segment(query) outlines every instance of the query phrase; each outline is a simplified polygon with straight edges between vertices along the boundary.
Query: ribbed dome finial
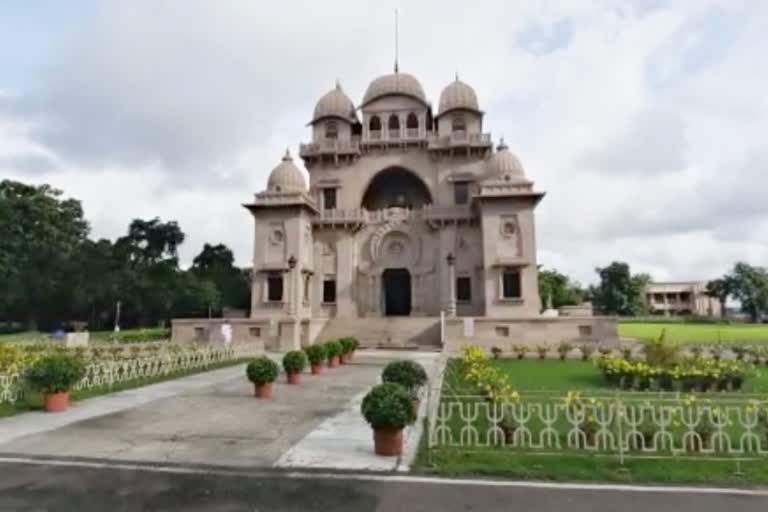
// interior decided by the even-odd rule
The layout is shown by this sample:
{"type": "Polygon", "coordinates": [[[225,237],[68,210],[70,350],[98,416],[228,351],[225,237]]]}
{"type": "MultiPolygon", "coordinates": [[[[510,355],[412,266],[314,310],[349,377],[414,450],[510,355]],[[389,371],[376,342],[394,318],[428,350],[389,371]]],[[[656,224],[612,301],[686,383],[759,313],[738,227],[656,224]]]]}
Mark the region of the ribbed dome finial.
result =
{"type": "Polygon", "coordinates": [[[504,140],[504,139],[503,135],[500,139],[499,145],[497,147],[497,151],[501,151],[509,149],[508,148],[508,147],[504,140]]]}
{"type": "Polygon", "coordinates": [[[293,161],[292,157],[290,153],[290,148],[286,148],[285,154],[284,155],[282,159],[283,162],[291,162],[293,161]]]}

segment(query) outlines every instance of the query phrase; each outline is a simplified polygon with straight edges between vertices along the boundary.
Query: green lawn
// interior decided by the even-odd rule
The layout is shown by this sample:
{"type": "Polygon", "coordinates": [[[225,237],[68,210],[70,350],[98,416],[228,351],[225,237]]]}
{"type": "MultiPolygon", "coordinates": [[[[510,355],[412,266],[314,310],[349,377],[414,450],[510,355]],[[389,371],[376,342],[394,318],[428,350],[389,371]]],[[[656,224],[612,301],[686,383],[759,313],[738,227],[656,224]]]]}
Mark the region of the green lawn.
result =
{"type": "MultiPolygon", "coordinates": [[[[754,484],[768,484],[768,458],[756,461],[716,460],[703,460],[695,455],[670,459],[628,458],[622,465],[615,455],[567,451],[549,454],[496,446],[488,447],[439,446],[428,450],[425,434],[413,468],[415,472],[448,476],[490,476],[525,479],[634,482],[690,483],[714,483],[739,486],[754,484]]],[[[557,401],[570,390],[581,390],[586,397],[602,395],[619,396],[623,399],[653,399],[660,395],[652,392],[620,392],[606,387],[599,371],[589,362],[575,361],[498,359],[492,363],[509,375],[515,389],[519,391],[523,401],[557,401]]],[[[448,395],[475,395],[476,391],[464,381],[459,371],[460,361],[452,360],[446,370],[443,386],[443,400],[451,400],[448,395]]],[[[763,369],[760,376],[751,378],[745,382],[744,391],[709,395],[714,401],[728,399],[735,404],[746,393],[768,393],[768,369],[763,369]]],[[[458,432],[467,424],[463,418],[457,417],[451,428],[458,432]]],[[[485,420],[480,416],[478,425],[482,443],[485,420]]],[[[473,401],[469,397],[461,401],[473,401]]]]}
{"type": "Polygon", "coordinates": [[[768,324],[757,325],[753,324],[706,324],[684,323],[651,323],[619,322],[618,329],[620,336],[649,340],[656,339],[661,335],[662,329],[666,329],[666,340],[681,342],[732,342],[736,341],[768,343],[768,324]]]}
{"type": "MultiPolygon", "coordinates": [[[[600,372],[591,362],[548,360],[520,360],[503,358],[494,361],[494,365],[502,369],[510,376],[513,387],[525,398],[526,391],[539,394],[545,391],[553,391],[555,395],[561,396],[570,391],[585,391],[588,396],[590,391],[614,395],[617,390],[607,387],[600,372]]],[[[464,382],[460,374],[458,360],[451,360],[446,370],[443,390],[443,394],[475,394],[471,386],[464,382]]],[[[768,368],[761,367],[758,376],[746,379],[742,392],[732,392],[718,396],[734,397],[741,393],[768,393],[768,368]]],[[[645,396],[657,396],[652,392],[636,392],[628,391],[619,393],[623,396],[632,397],[645,396]]],[[[717,397],[718,393],[711,396],[717,397]]]]}

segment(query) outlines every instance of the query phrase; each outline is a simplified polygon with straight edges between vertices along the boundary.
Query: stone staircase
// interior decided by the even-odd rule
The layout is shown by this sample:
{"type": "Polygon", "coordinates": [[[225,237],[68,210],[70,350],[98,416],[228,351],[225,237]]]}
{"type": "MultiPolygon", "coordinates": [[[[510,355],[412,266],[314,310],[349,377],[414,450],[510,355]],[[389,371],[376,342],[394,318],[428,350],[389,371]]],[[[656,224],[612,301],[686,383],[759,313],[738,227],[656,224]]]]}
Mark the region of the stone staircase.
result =
{"type": "Polygon", "coordinates": [[[348,336],[355,336],[364,348],[400,349],[407,350],[440,350],[440,317],[373,317],[369,318],[333,318],[329,320],[317,338],[318,342],[348,336]]]}

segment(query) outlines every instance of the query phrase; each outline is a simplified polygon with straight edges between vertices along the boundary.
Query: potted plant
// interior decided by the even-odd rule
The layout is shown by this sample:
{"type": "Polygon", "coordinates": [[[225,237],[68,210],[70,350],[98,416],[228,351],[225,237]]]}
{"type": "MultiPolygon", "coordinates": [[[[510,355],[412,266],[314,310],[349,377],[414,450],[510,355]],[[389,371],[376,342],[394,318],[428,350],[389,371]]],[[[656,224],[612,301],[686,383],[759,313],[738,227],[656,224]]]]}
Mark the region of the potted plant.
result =
{"type": "Polygon", "coordinates": [[[376,386],[364,397],[361,407],[362,414],[374,431],[374,440],[375,454],[383,456],[396,456],[402,454],[403,446],[403,429],[416,421],[416,415],[408,391],[399,384],[387,382],[376,386]]]}
{"type": "Polygon", "coordinates": [[[351,359],[354,351],[356,347],[356,340],[350,337],[340,338],[339,342],[342,348],[342,353],[340,356],[340,361],[343,363],[348,363],[351,359]]]}
{"type": "Polygon", "coordinates": [[[301,373],[305,368],[307,364],[307,357],[303,351],[296,350],[287,352],[283,358],[282,363],[287,376],[287,380],[288,384],[296,385],[300,384],[301,378],[301,373]]]}
{"type": "Polygon", "coordinates": [[[360,344],[358,340],[354,337],[348,337],[352,346],[352,350],[350,354],[350,358],[354,355],[360,344]]]}
{"type": "Polygon", "coordinates": [[[539,345],[535,348],[538,354],[540,360],[543,360],[547,358],[547,355],[549,351],[549,346],[545,345],[539,345]]]}
{"type": "Polygon", "coordinates": [[[409,392],[415,411],[418,411],[419,401],[419,391],[426,383],[428,378],[425,369],[418,363],[411,360],[396,360],[387,364],[382,372],[382,381],[385,382],[400,384],[409,392]]]}
{"type": "Polygon", "coordinates": [[[567,342],[561,342],[557,349],[559,356],[560,360],[565,361],[568,355],[574,347],[567,342]]]}
{"type": "Polygon", "coordinates": [[[272,385],[279,373],[279,368],[277,364],[266,356],[262,356],[252,360],[247,366],[246,371],[247,377],[254,385],[255,397],[267,399],[272,398],[272,385]]]}
{"type": "Polygon", "coordinates": [[[494,346],[491,348],[491,352],[494,359],[498,359],[502,356],[503,351],[500,347],[494,346]]]}
{"type": "Polygon", "coordinates": [[[352,348],[350,341],[346,338],[340,338],[338,341],[341,350],[339,354],[339,360],[340,364],[346,364],[349,360],[350,355],[352,348]]]}
{"type": "Polygon", "coordinates": [[[338,366],[340,362],[339,359],[342,349],[341,344],[337,341],[330,341],[325,343],[327,362],[328,360],[328,367],[334,367],[338,366]]]}
{"type": "Polygon", "coordinates": [[[85,366],[81,360],[71,355],[64,353],[54,353],[42,357],[33,364],[25,373],[26,381],[35,389],[39,391],[44,395],[45,403],[45,411],[50,412],[60,412],[67,409],[69,402],[69,390],[85,376],[85,366]]]}
{"type": "Polygon", "coordinates": [[[327,357],[326,345],[322,344],[316,344],[306,347],[304,350],[310,363],[311,373],[316,375],[322,373],[323,363],[327,357]]]}

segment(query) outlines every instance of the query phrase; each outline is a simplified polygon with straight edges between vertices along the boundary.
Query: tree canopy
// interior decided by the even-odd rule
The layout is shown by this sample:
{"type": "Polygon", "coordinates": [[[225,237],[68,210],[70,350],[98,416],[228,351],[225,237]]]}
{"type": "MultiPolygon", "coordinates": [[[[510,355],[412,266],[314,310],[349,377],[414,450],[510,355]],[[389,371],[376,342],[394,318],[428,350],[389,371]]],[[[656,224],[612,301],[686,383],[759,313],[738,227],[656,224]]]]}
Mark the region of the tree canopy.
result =
{"type": "Polygon", "coordinates": [[[109,328],[113,325],[116,302],[121,302],[121,324],[127,326],[155,325],[174,317],[207,315],[211,311],[217,314],[223,307],[248,308],[250,287],[248,273],[235,266],[233,253],[223,244],[205,245],[188,271],[179,266],[178,251],[186,236],[176,221],[133,219],[126,234],[113,242],[105,239],[93,240],[89,238],[89,228],[79,200],[63,197],[61,192],[46,185],[36,186],[5,180],[0,183],[0,321],[24,322],[30,327],[54,328],[68,321],[86,321],[91,329],[109,328]]]}
{"type": "Polygon", "coordinates": [[[598,285],[590,287],[590,296],[597,310],[604,314],[613,315],[631,316],[644,314],[648,311],[645,299],[645,290],[650,280],[650,276],[646,274],[632,274],[628,263],[615,261],[606,267],[595,268],[600,280],[598,285]]]}
{"type": "Polygon", "coordinates": [[[566,275],[554,269],[550,270],[540,269],[539,268],[538,276],[539,294],[544,307],[548,307],[550,301],[552,307],[556,309],[562,306],[579,304],[584,301],[585,292],[579,284],[573,281],[566,275]]]}

